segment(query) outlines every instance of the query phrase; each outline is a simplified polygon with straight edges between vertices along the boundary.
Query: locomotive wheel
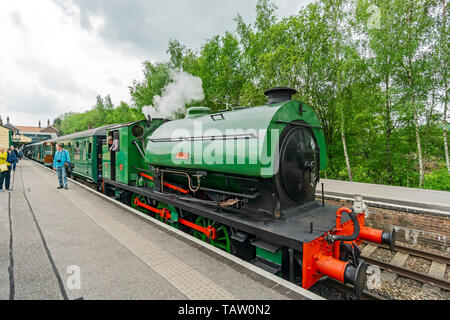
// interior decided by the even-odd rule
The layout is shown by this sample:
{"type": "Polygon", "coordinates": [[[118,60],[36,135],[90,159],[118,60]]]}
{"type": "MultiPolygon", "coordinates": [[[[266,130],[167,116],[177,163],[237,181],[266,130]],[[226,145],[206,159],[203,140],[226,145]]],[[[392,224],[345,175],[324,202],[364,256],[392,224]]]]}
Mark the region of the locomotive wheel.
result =
{"type": "Polygon", "coordinates": [[[229,253],[231,252],[231,247],[229,233],[225,225],[218,224],[212,220],[199,216],[194,223],[205,228],[209,226],[216,228],[217,232],[217,238],[214,240],[207,237],[204,233],[194,230],[194,237],[199,239],[205,242],[209,242],[210,244],[223,250],[229,253]]]}
{"type": "MultiPolygon", "coordinates": [[[[157,208],[158,209],[163,209],[163,208],[167,209],[172,213],[178,213],[177,209],[173,206],[167,204],[161,203],[160,202],[157,208]]],[[[162,222],[166,221],[158,214],[156,214],[156,219],[162,222]]],[[[170,224],[169,222],[168,224],[175,228],[178,228],[178,223],[170,224]]]]}
{"type": "Polygon", "coordinates": [[[131,207],[143,213],[147,214],[147,209],[141,207],[136,205],[135,204],[134,202],[136,198],[141,202],[147,205],[148,205],[148,201],[147,201],[146,197],[143,196],[138,194],[133,194],[131,201],[131,207]]]}

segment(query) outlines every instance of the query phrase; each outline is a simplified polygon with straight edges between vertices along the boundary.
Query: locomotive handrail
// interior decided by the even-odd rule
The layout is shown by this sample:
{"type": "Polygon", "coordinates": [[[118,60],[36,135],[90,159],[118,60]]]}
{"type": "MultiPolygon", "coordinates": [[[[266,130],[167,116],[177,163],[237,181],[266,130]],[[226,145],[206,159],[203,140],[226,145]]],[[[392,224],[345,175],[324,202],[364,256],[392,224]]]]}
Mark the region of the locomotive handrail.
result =
{"type": "Polygon", "coordinates": [[[139,152],[144,159],[145,161],[145,156],[138,144],[136,140],[133,140],[132,143],[133,144],[136,146],[139,152]]]}
{"type": "Polygon", "coordinates": [[[276,123],[279,124],[287,124],[291,125],[304,127],[311,128],[319,129],[323,129],[323,127],[321,126],[314,126],[302,123],[294,122],[290,122],[281,120],[277,120],[276,123]]]}

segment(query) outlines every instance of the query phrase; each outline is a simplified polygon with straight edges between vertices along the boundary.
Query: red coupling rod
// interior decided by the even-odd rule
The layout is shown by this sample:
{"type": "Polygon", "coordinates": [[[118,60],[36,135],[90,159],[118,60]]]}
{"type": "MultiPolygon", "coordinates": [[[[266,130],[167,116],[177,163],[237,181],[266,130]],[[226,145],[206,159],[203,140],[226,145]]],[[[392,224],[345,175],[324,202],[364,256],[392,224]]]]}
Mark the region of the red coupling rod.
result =
{"type": "MultiPolygon", "coordinates": [[[[213,240],[217,239],[217,231],[214,227],[210,226],[204,227],[198,225],[194,223],[184,219],[178,219],[179,223],[195,230],[204,234],[209,238],[213,240]]],[[[146,209],[150,211],[154,212],[164,219],[166,220],[171,218],[171,212],[167,209],[166,208],[160,209],[155,208],[146,204],[142,202],[137,198],[135,198],[134,203],[135,205],[146,209]]]]}

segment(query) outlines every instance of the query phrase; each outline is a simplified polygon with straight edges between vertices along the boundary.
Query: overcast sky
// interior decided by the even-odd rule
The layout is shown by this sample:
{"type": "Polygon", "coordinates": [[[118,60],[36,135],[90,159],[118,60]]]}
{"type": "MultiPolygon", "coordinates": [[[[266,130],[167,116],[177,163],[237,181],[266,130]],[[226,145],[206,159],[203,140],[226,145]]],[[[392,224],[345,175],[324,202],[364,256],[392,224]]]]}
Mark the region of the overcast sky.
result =
{"type": "MultiPolygon", "coordinates": [[[[130,102],[128,87],[134,79],[142,80],[141,63],[148,59],[155,61],[167,60],[166,52],[169,39],[176,39],[191,48],[197,49],[210,37],[228,30],[234,30],[234,19],[239,12],[247,22],[254,22],[256,0],[47,0],[0,0],[0,115],[5,123],[8,115],[12,124],[37,126],[39,120],[46,124],[48,118],[53,119],[67,111],[83,112],[94,105],[96,96],[111,94],[114,104],[124,101],[130,102]]],[[[295,13],[304,5],[313,0],[274,0],[278,8],[278,16],[287,16],[295,13]]]]}

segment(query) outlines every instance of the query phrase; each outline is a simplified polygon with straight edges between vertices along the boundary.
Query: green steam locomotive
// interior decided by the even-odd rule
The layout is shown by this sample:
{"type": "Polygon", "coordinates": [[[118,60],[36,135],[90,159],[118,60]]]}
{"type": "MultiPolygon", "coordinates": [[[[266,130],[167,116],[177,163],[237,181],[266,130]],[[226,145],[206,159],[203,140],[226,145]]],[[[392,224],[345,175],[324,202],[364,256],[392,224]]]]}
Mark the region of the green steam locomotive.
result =
{"type": "Polygon", "coordinates": [[[305,288],[309,288],[325,275],[354,285],[356,295],[360,295],[365,283],[366,264],[359,257],[358,245],[364,240],[395,245],[395,233],[364,227],[364,205],[356,201],[353,210],[329,205],[314,200],[320,171],[326,168],[326,149],[323,129],[313,109],[305,103],[291,99],[296,90],[288,88],[275,88],[266,92],[268,103],[262,106],[229,110],[215,113],[204,107],[188,108],[184,119],[171,121],[164,119],[150,118],[137,122],[108,126],[46,141],[47,145],[61,144],[69,151],[74,164],[73,176],[94,183],[100,191],[142,212],[265,269],[305,288]]]}

